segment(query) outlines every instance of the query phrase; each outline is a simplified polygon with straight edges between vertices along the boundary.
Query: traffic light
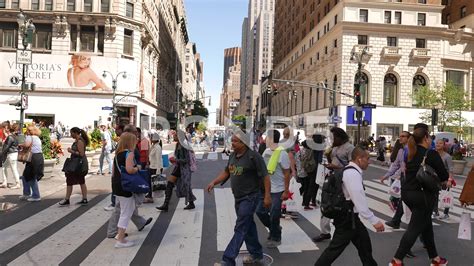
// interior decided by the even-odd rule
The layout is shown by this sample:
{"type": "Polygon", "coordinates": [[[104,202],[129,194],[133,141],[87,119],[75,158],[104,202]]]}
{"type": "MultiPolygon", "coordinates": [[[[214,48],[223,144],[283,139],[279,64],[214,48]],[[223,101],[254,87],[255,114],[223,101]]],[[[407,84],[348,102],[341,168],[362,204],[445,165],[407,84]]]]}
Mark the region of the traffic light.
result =
{"type": "Polygon", "coordinates": [[[272,88],[273,84],[272,79],[272,71],[270,71],[270,73],[267,78],[267,92],[268,94],[272,93],[272,88]]]}
{"type": "Polygon", "coordinates": [[[293,90],[293,96],[296,97],[297,97],[297,91],[295,90],[293,90]]]}
{"type": "Polygon", "coordinates": [[[359,84],[356,84],[354,91],[354,95],[355,103],[358,107],[361,103],[361,92],[360,94],[359,84]]]}

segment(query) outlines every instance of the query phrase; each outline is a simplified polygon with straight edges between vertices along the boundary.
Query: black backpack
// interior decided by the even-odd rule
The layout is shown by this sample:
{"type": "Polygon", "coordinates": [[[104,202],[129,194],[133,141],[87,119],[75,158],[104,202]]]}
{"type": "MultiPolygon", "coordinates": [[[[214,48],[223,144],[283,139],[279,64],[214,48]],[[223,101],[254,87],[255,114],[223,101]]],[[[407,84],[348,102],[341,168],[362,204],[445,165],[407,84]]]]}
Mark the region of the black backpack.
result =
{"type": "Polygon", "coordinates": [[[346,199],[342,189],[342,184],[343,172],[348,169],[357,169],[352,166],[348,166],[344,168],[332,171],[327,177],[323,185],[322,189],[321,200],[321,204],[320,208],[323,215],[325,217],[333,219],[342,215],[350,210],[353,206],[352,202],[347,200],[346,199]]]}

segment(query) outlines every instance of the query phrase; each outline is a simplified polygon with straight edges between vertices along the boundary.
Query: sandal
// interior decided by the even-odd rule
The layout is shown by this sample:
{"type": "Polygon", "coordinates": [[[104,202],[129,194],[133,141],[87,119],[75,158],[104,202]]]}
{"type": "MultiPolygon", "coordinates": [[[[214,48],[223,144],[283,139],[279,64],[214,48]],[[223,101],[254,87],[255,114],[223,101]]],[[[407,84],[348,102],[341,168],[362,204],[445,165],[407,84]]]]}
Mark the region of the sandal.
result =
{"type": "Polygon", "coordinates": [[[86,199],[82,199],[81,201],[76,203],[76,204],[81,205],[87,205],[88,204],[88,200],[86,199]]]}
{"type": "Polygon", "coordinates": [[[58,203],[60,207],[65,206],[69,206],[70,204],[70,203],[69,199],[64,199],[58,203]]]}

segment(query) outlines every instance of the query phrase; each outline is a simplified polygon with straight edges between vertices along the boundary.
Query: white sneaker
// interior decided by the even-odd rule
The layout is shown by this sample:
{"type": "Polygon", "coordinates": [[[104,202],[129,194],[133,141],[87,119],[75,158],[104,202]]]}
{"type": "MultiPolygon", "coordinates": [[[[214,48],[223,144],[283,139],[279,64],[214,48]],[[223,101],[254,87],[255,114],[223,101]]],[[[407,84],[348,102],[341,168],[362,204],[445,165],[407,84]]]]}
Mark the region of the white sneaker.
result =
{"type": "Polygon", "coordinates": [[[122,242],[117,241],[115,245],[115,248],[125,248],[134,246],[136,244],[132,241],[122,242]]]}
{"type": "Polygon", "coordinates": [[[439,219],[442,220],[449,219],[449,215],[448,214],[444,214],[441,216],[439,216],[439,219]]]}
{"type": "Polygon", "coordinates": [[[41,198],[35,198],[29,197],[27,200],[27,201],[32,202],[37,202],[41,201],[41,198]]]}
{"type": "Polygon", "coordinates": [[[111,211],[115,209],[115,206],[110,205],[103,208],[105,209],[103,210],[107,211],[111,211]]]}
{"type": "Polygon", "coordinates": [[[19,199],[22,200],[26,200],[30,198],[30,196],[28,195],[23,195],[19,196],[19,199]]]}

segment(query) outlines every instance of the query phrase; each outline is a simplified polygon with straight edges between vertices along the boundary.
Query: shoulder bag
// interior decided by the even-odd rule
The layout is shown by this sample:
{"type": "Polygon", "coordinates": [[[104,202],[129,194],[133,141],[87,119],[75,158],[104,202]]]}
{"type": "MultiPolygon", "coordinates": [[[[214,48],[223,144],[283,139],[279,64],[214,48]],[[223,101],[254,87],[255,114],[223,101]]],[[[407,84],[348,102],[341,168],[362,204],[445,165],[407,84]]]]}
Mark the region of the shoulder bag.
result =
{"type": "Polygon", "coordinates": [[[19,150],[18,154],[18,158],[17,160],[24,163],[31,162],[32,156],[31,146],[27,147],[23,147],[23,148],[19,150]]]}
{"type": "Polygon", "coordinates": [[[74,173],[72,174],[80,173],[82,172],[83,164],[84,163],[82,157],[75,157],[73,158],[68,158],[66,159],[62,169],[63,172],[68,173],[74,173]]]}
{"type": "MultiPolygon", "coordinates": [[[[120,172],[121,176],[121,182],[123,190],[134,193],[148,193],[150,190],[149,179],[148,181],[149,175],[149,170],[140,170],[133,174],[129,174],[124,166],[120,166],[116,157],[115,161],[116,165],[120,172]]],[[[125,158],[127,158],[129,152],[127,151],[125,158]]]]}
{"type": "Polygon", "coordinates": [[[421,185],[423,190],[434,193],[438,193],[441,188],[440,180],[437,174],[433,168],[425,163],[429,150],[427,150],[424,157],[422,162],[418,171],[417,170],[416,178],[419,182],[421,185]]]}

